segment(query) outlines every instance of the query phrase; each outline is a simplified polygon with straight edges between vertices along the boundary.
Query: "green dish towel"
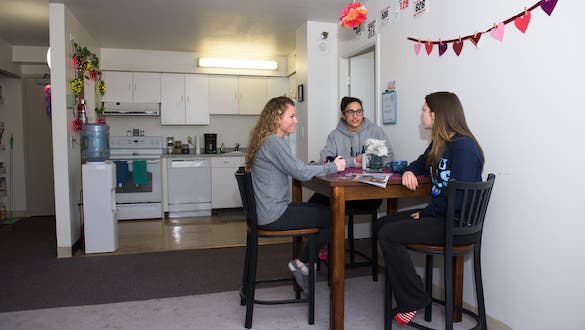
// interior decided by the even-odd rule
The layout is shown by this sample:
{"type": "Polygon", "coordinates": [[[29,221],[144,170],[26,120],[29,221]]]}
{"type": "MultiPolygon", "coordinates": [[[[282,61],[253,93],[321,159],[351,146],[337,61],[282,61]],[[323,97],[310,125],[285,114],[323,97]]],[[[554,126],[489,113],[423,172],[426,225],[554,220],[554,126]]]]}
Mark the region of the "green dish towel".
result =
{"type": "Polygon", "coordinates": [[[145,185],[147,182],[146,160],[133,160],[132,165],[133,174],[133,178],[134,184],[139,185],[145,185]]]}

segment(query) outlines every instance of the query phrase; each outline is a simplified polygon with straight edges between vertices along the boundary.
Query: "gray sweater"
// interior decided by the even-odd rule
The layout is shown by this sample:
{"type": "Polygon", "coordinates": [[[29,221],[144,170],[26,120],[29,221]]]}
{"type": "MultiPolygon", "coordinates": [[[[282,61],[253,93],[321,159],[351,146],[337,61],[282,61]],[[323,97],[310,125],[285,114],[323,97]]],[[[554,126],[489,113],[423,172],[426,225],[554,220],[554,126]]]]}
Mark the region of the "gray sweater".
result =
{"type": "Polygon", "coordinates": [[[340,155],[347,161],[347,167],[355,167],[355,156],[359,155],[366,144],[366,139],[371,138],[381,140],[385,140],[388,151],[388,155],[385,159],[385,163],[392,161],[394,157],[392,148],[389,139],[384,132],[382,128],[372,123],[364,117],[362,126],[359,132],[353,132],[349,131],[344,120],[340,119],[335,130],[330,133],[327,139],[326,145],[320,153],[321,161],[325,161],[326,157],[340,155]],[[353,156],[351,153],[353,150],[353,156]]]}
{"type": "Polygon", "coordinates": [[[258,225],[265,225],[274,222],[284,213],[290,202],[290,195],[289,176],[301,181],[306,181],[315,176],[326,175],[336,173],[337,169],[335,163],[319,164],[308,164],[300,160],[293,157],[289,144],[285,139],[272,133],[260,148],[255,156],[254,164],[251,170],[253,186],[255,192],[258,221],[258,225]]]}

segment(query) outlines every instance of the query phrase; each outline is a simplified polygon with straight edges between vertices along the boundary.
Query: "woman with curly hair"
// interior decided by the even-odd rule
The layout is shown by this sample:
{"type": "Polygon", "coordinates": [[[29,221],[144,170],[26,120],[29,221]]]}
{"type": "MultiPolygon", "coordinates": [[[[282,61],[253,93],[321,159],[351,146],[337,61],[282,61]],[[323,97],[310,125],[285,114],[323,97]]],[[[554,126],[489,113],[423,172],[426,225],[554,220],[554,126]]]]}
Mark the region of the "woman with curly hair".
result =
{"type": "MultiPolygon", "coordinates": [[[[320,228],[313,253],[315,257],[319,249],[327,245],[329,238],[329,209],[321,205],[306,203],[291,203],[289,184],[291,176],[299,181],[307,181],[313,177],[337,173],[345,169],[346,161],[339,156],[332,162],[324,164],[309,164],[293,156],[289,145],[284,136],[293,133],[298,122],[296,115],[294,102],[288,97],[281,96],[273,98],[268,101],[260,115],[257,124],[251,133],[246,160],[246,169],[251,171],[253,185],[255,193],[259,228],[274,230],[286,230],[308,228],[320,228]]],[[[308,261],[309,252],[306,247],[301,253],[298,259],[290,261],[287,266],[293,273],[297,282],[305,290],[304,277],[308,275],[308,269],[305,265],[308,261]]]]}

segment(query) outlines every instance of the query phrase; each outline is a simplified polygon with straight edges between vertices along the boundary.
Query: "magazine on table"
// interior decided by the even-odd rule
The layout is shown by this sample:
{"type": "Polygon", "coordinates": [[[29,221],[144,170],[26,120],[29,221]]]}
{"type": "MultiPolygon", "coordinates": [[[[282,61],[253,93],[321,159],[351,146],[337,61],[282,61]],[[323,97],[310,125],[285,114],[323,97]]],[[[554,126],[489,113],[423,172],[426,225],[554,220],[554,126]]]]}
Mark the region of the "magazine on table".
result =
{"type": "Polygon", "coordinates": [[[385,188],[390,177],[391,177],[392,173],[363,173],[358,179],[359,182],[361,182],[373,185],[380,187],[385,188]]]}

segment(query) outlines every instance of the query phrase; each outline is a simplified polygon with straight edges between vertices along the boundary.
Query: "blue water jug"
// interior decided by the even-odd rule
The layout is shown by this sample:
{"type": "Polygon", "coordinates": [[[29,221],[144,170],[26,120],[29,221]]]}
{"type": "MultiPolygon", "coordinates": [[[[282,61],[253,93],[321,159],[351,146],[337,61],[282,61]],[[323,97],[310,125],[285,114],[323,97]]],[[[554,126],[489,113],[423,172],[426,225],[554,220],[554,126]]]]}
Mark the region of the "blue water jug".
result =
{"type": "Polygon", "coordinates": [[[97,123],[91,124],[89,123],[84,125],[81,137],[81,152],[82,160],[91,163],[101,163],[108,159],[110,155],[109,144],[109,127],[104,123],[97,123]]]}

